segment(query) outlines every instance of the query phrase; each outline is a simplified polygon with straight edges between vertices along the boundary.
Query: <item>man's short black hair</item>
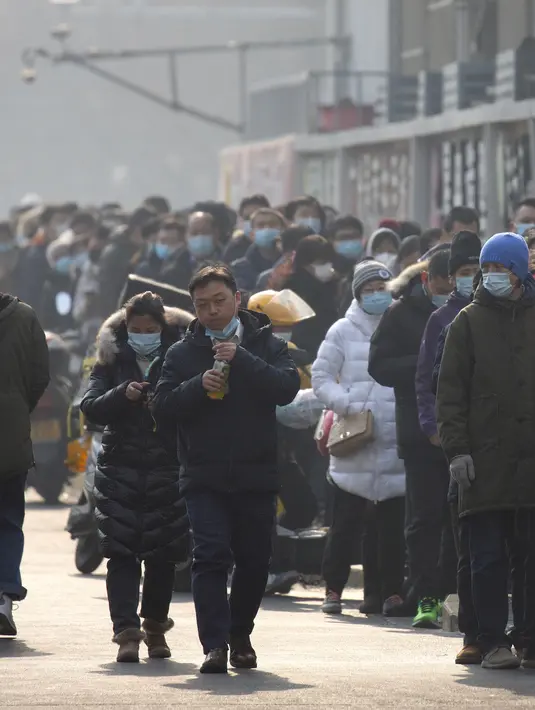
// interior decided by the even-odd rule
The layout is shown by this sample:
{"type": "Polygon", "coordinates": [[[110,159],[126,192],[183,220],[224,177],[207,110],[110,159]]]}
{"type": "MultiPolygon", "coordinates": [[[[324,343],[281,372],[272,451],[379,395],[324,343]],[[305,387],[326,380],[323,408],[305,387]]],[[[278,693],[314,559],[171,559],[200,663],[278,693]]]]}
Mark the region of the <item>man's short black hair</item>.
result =
{"type": "Polygon", "coordinates": [[[518,202],[518,203],[515,208],[515,212],[516,212],[521,208],[525,206],[531,208],[535,209],[535,197],[527,197],[518,202]]]}
{"type": "Polygon", "coordinates": [[[449,245],[444,245],[444,248],[437,250],[430,258],[427,271],[430,278],[433,279],[437,277],[448,279],[450,275],[449,272],[449,268],[450,250],[449,245]]]}
{"type": "Polygon", "coordinates": [[[129,230],[142,229],[147,223],[156,218],[156,212],[153,210],[146,207],[139,207],[129,216],[127,225],[129,230]]]}
{"type": "Polygon", "coordinates": [[[159,215],[169,214],[171,210],[171,206],[169,202],[165,197],[157,195],[147,197],[144,201],[143,206],[147,207],[155,212],[159,215]]]}
{"type": "Polygon", "coordinates": [[[225,264],[215,264],[204,267],[194,274],[189,284],[188,289],[192,299],[197,288],[202,288],[215,281],[223,283],[235,294],[238,290],[237,284],[234,276],[230,268],[225,264]]]}
{"type": "Polygon", "coordinates": [[[258,193],[243,198],[240,203],[238,213],[241,217],[243,214],[243,212],[247,207],[254,206],[266,208],[270,208],[271,205],[267,197],[263,194],[258,193]]]}
{"type": "Polygon", "coordinates": [[[333,246],[329,241],[322,236],[314,234],[315,235],[306,237],[299,242],[296,252],[294,263],[295,269],[303,268],[310,265],[316,261],[322,261],[327,262],[333,260],[335,255],[333,246]]]}
{"type": "Polygon", "coordinates": [[[414,221],[409,221],[408,220],[399,222],[399,234],[401,241],[413,235],[422,236],[422,228],[420,224],[414,221]]]}
{"type": "Polygon", "coordinates": [[[299,244],[304,238],[315,235],[315,232],[310,227],[303,225],[297,225],[286,228],[281,234],[281,246],[283,254],[289,254],[296,251],[299,244]]]}
{"type": "Polygon", "coordinates": [[[334,239],[338,231],[351,229],[357,231],[361,237],[364,235],[364,226],[361,220],[352,215],[344,215],[336,218],[332,223],[329,229],[329,237],[334,239]]]}
{"type": "Polygon", "coordinates": [[[321,223],[322,230],[324,229],[326,222],[326,215],[322,205],[315,197],[309,195],[301,196],[291,201],[286,205],[284,215],[291,223],[294,219],[297,212],[301,207],[312,206],[317,209],[321,223]]]}
{"type": "Polygon", "coordinates": [[[422,251],[422,255],[423,254],[427,253],[432,246],[439,242],[443,235],[443,231],[441,227],[436,227],[425,230],[420,239],[422,251]]]}
{"type": "Polygon", "coordinates": [[[444,229],[449,233],[451,233],[455,222],[468,226],[475,223],[479,232],[480,222],[479,213],[473,208],[465,206],[457,206],[452,208],[452,209],[446,218],[444,224],[444,229]]]}
{"type": "Polygon", "coordinates": [[[74,229],[77,227],[86,227],[90,229],[96,228],[98,222],[95,216],[92,212],[88,211],[79,211],[70,219],[70,228],[74,229]]]}

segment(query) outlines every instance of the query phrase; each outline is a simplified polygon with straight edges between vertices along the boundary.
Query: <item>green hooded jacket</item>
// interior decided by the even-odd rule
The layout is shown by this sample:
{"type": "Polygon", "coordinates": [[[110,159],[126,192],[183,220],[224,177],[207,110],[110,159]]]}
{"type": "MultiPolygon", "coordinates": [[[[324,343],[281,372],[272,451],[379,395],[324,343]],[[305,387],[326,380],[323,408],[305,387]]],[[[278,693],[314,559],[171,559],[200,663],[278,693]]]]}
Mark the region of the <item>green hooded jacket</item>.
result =
{"type": "Polygon", "coordinates": [[[48,351],[45,335],[32,308],[10,295],[0,293],[0,480],[25,472],[34,465],[31,437],[30,415],[48,386],[49,378],[48,351]]]}
{"type": "Polygon", "coordinates": [[[459,512],[461,516],[481,512],[535,507],[535,283],[529,280],[519,301],[497,299],[480,286],[476,293],[474,302],[462,310],[450,326],[440,370],[437,397],[437,421],[442,447],[449,461],[460,455],[472,455],[476,478],[468,490],[459,490],[459,512]]]}

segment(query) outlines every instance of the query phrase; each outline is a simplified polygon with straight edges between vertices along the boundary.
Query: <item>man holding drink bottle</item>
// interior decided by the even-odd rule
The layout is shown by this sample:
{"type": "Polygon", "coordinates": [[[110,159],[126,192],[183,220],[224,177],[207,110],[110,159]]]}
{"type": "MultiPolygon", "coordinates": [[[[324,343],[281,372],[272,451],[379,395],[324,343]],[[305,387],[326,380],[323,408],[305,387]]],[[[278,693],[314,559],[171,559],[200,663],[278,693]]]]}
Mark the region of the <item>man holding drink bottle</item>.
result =
{"type": "Polygon", "coordinates": [[[267,581],[278,488],[276,407],[292,402],[300,387],[299,375],[283,340],[273,334],[269,318],[263,314],[240,309],[241,297],[231,271],[224,264],[205,267],[193,277],[189,288],[198,318],[190,325],[184,340],[171,348],[168,352],[152,405],[156,420],[176,421],[178,437],[178,453],[181,463],[180,488],[186,498],[194,542],[192,580],[199,635],[206,657],[200,673],[226,673],[230,645],[230,664],[236,668],[255,668],[258,660],[249,640],[267,581]],[[235,564],[230,600],[227,596],[228,571],[235,564]]]}

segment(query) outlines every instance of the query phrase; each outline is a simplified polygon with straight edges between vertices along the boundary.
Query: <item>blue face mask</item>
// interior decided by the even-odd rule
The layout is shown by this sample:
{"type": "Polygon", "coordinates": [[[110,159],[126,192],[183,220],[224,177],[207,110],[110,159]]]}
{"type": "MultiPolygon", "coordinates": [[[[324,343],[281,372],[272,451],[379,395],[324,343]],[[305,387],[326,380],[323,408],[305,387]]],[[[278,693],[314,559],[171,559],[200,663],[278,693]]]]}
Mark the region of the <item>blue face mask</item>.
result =
{"type": "Polygon", "coordinates": [[[188,237],[188,249],[193,256],[198,259],[209,257],[214,251],[214,237],[211,235],[197,235],[188,237]]]}
{"type": "Polygon", "coordinates": [[[141,357],[148,357],[152,355],[160,348],[161,342],[161,333],[128,333],[128,343],[134,352],[141,357]]]}
{"type": "Polygon", "coordinates": [[[55,270],[59,273],[65,275],[70,274],[73,264],[73,258],[70,256],[65,256],[58,259],[55,263],[55,270]]]}
{"type": "Polygon", "coordinates": [[[522,236],[524,236],[524,234],[527,230],[531,228],[535,228],[535,224],[531,223],[520,223],[516,225],[516,233],[522,236]]]}
{"type": "Polygon", "coordinates": [[[275,242],[280,235],[280,230],[275,228],[265,228],[256,230],[254,236],[254,241],[256,245],[260,248],[265,248],[267,249],[272,248],[275,242]]]}
{"type": "Polygon", "coordinates": [[[362,294],[361,301],[361,308],[367,313],[371,315],[382,315],[392,303],[393,298],[391,293],[387,291],[379,291],[371,293],[362,294]]]}
{"type": "Polygon", "coordinates": [[[312,217],[302,218],[297,220],[297,224],[311,228],[316,234],[320,233],[322,228],[321,219],[312,217]]]}
{"type": "Polygon", "coordinates": [[[449,297],[449,295],[433,295],[432,298],[432,302],[437,309],[445,305],[449,297]]]}
{"type": "Polygon", "coordinates": [[[364,247],[361,241],[356,239],[349,240],[335,241],[334,244],[335,251],[340,255],[352,261],[357,261],[363,253],[364,247]]]}
{"type": "Polygon", "coordinates": [[[236,332],[240,324],[240,319],[236,316],[230,321],[230,322],[224,329],[220,331],[212,330],[208,328],[205,328],[206,335],[211,338],[217,340],[227,340],[231,338],[236,332]]]}
{"type": "Polygon", "coordinates": [[[156,243],[154,246],[154,251],[157,256],[160,260],[164,260],[170,256],[171,252],[170,246],[166,244],[156,243]]]}
{"type": "Polygon", "coordinates": [[[242,229],[243,233],[248,237],[250,237],[252,232],[251,220],[246,220],[243,222],[242,229]]]}
{"type": "Polygon", "coordinates": [[[456,289],[459,295],[468,298],[471,296],[473,289],[473,277],[469,276],[460,276],[456,278],[456,289]]]}
{"type": "Polygon", "coordinates": [[[0,244],[0,254],[3,253],[8,253],[12,251],[15,247],[15,243],[13,242],[3,242],[1,243],[0,244]]]}
{"type": "Polygon", "coordinates": [[[489,293],[497,298],[506,298],[510,296],[513,290],[513,286],[510,281],[508,273],[488,273],[483,275],[483,286],[489,293]]]}

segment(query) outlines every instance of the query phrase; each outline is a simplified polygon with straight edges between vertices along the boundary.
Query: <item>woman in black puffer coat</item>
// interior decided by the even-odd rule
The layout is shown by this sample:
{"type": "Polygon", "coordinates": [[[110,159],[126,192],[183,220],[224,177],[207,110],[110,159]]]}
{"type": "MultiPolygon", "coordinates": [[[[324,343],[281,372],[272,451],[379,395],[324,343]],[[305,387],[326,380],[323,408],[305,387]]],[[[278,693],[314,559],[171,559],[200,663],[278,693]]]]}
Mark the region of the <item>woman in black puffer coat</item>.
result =
{"type": "Polygon", "coordinates": [[[107,591],[114,634],[113,641],[119,645],[117,660],[121,662],[138,662],[140,640],[145,640],[151,658],[170,657],[164,634],[174,625],[168,615],[173,589],[175,563],[188,558],[189,525],[185,504],[179,493],[175,435],[173,430],[157,429],[147,406],[156,385],[167,349],[179,339],[192,316],[177,309],[164,308],[162,298],[149,292],[130,299],[124,307],[105,322],[99,333],[97,359],[81,408],[88,420],[105,427],[95,480],[96,511],[103,553],[108,558],[107,591]],[[138,611],[142,560],[146,563],[140,615],[144,618],[142,631],[138,611]]]}

